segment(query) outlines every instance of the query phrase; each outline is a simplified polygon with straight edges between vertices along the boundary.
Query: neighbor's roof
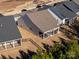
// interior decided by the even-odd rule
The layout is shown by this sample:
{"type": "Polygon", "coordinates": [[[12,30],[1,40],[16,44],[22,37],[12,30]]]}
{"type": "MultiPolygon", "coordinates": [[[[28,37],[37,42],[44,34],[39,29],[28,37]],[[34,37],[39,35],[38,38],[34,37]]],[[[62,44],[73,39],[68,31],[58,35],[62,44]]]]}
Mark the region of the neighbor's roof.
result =
{"type": "Polygon", "coordinates": [[[75,3],[72,1],[68,2],[70,1],[66,1],[65,3],[64,1],[64,4],[67,8],[73,12],[77,13],[78,11],[79,13],[79,5],[75,3]]]}
{"type": "Polygon", "coordinates": [[[55,14],[62,20],[65,18],[71,19],[75,17],[76,16],[77,16],[75,13],[69,10],[62,4],[59,4],[55,6],[50,8],[51,11],[55,14]]]}
{"type": "Polygon", "coordinates": [[[46,32],[47,31],[55,28],[58,27],[57,23],[58,23],[56,19],[49,13],[48,9],[43,10],[34,12],[27,13],[27,17],[29,17],[29,18],[32,22],[34,24],[43,32],[46,32]]]}
{"type": "Polygon", "coordinates": [[[5,17],[0,17],[0,42],[10,41],[11,40],[15,40],[19,38],[21,38],[20,32],[19,31],[14,20],[14,17],[12,16],[3,16],[5,17]]]}
{"type": "Polygon", "coordinates": [[[73,0],[73,1],[79,5],[79,0],[73,0]]]}

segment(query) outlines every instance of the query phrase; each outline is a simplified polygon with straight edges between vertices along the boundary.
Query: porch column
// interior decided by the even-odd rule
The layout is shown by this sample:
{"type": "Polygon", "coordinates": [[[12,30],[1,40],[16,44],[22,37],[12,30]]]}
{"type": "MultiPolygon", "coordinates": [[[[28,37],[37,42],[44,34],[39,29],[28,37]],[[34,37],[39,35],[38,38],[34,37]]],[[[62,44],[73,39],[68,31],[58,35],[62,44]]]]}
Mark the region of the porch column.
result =
{"type": "Polygon", "coordinates": [[[15,48],[15,41],[12,42],[13,48],[15,48]]]}
{"type": "Polygon", "coordinates": [[[7,51],[7,43],[5,41],[4,46],[4,47],[7,51]]]}
{"type": "Polygon", "coordinates": [[[44,39],[45,38],[45,34],[43,33],[42,35],[44,36],[42,38],[44,39]]]}
{"type": "Polygon", "coordinates": [[[60,33],[60,29],[59,31],[60,28],[58,26],[58,33],[60,33]]]}
{"type": "Polygon", "coordinates": [[[54,29],[53,31],[53,36],[54,34],[54,29]]]}
{"type": "Polygon", "coordinates": [[[13,47],[12,42],[10,42],[11,47],[13,47]]]}
{"type": "Polygon", "coordinates": [[[20,38],[20,45],[22,45],[22,38],[20,38]]]}

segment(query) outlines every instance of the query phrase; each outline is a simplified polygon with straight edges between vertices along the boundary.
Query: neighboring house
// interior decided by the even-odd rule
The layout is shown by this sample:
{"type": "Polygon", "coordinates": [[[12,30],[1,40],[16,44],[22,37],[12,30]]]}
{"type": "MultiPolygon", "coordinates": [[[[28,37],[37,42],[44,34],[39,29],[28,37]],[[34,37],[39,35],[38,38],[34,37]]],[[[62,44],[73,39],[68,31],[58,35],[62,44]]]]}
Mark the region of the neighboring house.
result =
{"type": "Polygon", "coordinates": [[[18,29],[14,20],[14,17],[12,16],[4,16],[0,17],[0,50],[2,47],[2,51],[4,49],[8,49],[8,47],[15,47],[17,43],[18,44],[21,45],[21,38],[22,38],[18,29]]]}
{"type": "Polygon", "coordinates": [[[49,9],[49,10],[54,17],[58,20],[58,24],[66,24],[66,23],[70,25],[71,24],[72,24],[78,15],[68,9],[62,4],[57,4],[57,5],[49,9]]]}
{"type": "Polygon", "coordinates": [[[71,0],[73,1],[77,4],[79,5],[79,0],[71,0]]]}
{"type": "Polygon", "coordinates": [[[59,32],[60,25],[66,24],[71,25],[77,17],[78,15],[73,12],[67,8],[64,4],[58,3],[60,4],[55,5],[55,6],[44,9],[45,8],[39,9],[40,8],[37,9],[36,7],[36,10],[32,10],[24,12],[20,14],[20,18],[18,20],[18,26],[20,26],[26,29],[31,32],[32,32],[38,36],[40,36],[42,38],[46,38],[55,34],[59,32]]]}
{"type": "Polygon", "coordinates": [[[38,36],[40,36],[42,38],[46,38],[55,34],[59,32],[59,29],[58,22],[52,15],[49,11],[50,10],[46,9],[44,10],[38,11],[34,12],[36,11],[32,12],[34,11],[30,12],[27,12],[23,15],[22,16],[19,20],[18,23],[18,25],[28,30],[28,32],[30,28],[30,31],[37,35],[38,36]]]}
{"type": "Polygon", "coordinates": [[[69,10],[79,15],[79,5],[72,1],[67,1],[60,3],[63,5],[69,10]]]}

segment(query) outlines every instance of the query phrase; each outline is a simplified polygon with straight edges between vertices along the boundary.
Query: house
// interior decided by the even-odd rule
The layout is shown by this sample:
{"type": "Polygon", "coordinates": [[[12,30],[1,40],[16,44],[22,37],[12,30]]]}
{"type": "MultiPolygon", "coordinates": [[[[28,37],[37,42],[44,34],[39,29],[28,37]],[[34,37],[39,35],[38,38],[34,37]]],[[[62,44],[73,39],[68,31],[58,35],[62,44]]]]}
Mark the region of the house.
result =
{"type": "Polygon", "coordinates": [[[46,10],[36,11],[28,12],[24,13],[24,16],[22,13],[21,17],[18,22],[18,26],[20,26],[28,30],[29,31],[30,31],[36,35],[44,39],[45,38],[46,38],[55,34],[59,32],[59,29],[58,22],[49,11],[48,9],[44,9],[46,10]]]}
{"type": "Polygon", "coordinates": [[[78,15],[66,8],[67,7],[63,4],[57,4],[56,6],[49,8],[49,10],[54,17],[55,17],[58,21],[59,26],[61,24],[70,24],[68,25],[72,24],[78,15]]]}
{"type": "Polygon", "coordinates": [[[52,7],[47,8],[45,9],[43,8],[39,10],[39,8],[37,9],[38,8],[31,10],[27,11],[20,14],[20,17],[18,21],[18,26],[22,27],[22,28],[26,29],[31,32],[42,38],[46,38],[53,35],[57,33],[59,33],[60,24],[61,25],[66,24],[71,25],[77,17],[78,15],[73,12],[67,8],[64,4],[58,4],[52,7]]]}
{"type": "Polygon", "coordinates": [[[77,14],[78,16],[79,14],[79,5],[72,1],[66,1],[60,4],[64,5],[68,10],[69,10],[77,14]]]}
{"type": "Polygon", "coordinates": [[[22,38],[18,29],[14,20],[14,17],[12,16],[4,16],[0,17],[0,49],[3,49],[1,50],[6,49],[7,49],[11,47],[16,47],[16,43],[17,44],[21,45],[21,40],[22,38]]]}

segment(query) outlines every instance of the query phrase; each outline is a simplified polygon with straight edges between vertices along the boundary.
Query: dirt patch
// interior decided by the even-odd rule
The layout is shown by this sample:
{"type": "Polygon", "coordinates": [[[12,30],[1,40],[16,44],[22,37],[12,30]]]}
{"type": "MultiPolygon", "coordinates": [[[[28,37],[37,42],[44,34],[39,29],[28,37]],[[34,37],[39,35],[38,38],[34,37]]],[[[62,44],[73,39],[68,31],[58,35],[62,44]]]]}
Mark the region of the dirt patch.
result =
{"type": "MultiPolygon", "coordinates": [[[[5,11],[11,9],[16,8],[16,6],[23,4],[26,2],[28,2],[28,0],[27,1],[23,0],[25,1],[21,0],[23,1],[10,1],[0,2],[0,11],[5,11]]],[[[29,1],[30,1],[31,0],[29,0],[29,1]]]]}

